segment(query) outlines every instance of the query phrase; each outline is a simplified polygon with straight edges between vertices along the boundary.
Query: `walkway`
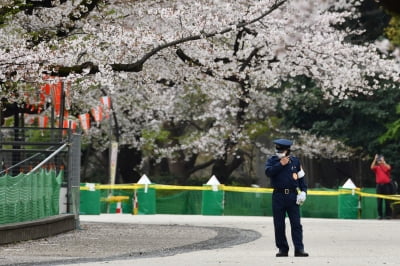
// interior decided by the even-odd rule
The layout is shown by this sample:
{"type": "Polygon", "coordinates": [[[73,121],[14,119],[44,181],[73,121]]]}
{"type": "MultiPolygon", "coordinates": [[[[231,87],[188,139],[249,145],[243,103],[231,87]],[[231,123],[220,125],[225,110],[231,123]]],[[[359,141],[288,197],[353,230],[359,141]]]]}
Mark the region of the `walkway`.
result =
{"type": "Polygon", "coordinates": [[[0,265],[73,265],[96,266],[100,265],[115,266],[137,265],[142,266],[182,266],[249,265],[253,266],[270,265],[294,265],[298,266],[323,265],[335,266],[400,265],[399,249],[400,245],[400,220],[356,220],[303,218],[304,240],[306,251],[310,253],[310,257],[304,258],[293,257],[293,249],[288,258],[275,258],[276,249],[274,243],[272,217],[183,215],[141,215],[119,214],[102,214],[100,215],[81,215],[80,220],[81,229],[49,238],[13,244],[0,247],[0,265]]]}

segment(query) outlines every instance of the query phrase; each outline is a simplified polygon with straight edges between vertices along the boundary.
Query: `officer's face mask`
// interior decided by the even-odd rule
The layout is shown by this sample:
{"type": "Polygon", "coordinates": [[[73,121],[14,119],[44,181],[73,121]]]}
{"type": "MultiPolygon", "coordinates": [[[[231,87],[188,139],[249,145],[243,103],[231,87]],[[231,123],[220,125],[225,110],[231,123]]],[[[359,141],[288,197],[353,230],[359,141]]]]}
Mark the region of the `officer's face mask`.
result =
{"type": "Polygon", "coordinates": [[[278,158],[282,158],[286,156],[286,151],[284,150],[276,150],[276,156],[278,156],[278,158]]]}

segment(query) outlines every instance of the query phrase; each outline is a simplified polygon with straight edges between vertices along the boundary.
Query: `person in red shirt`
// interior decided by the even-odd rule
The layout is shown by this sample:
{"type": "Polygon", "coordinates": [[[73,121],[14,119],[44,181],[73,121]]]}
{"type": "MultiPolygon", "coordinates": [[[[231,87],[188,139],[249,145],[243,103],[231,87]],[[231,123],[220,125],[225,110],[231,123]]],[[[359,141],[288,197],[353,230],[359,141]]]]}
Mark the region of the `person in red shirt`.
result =
{"type": "MultiPolygon", "coordinates": [[[[376,193],[379,194],[388,195],[392,194],[391,175],[391,167],[385,160],[383,155],[376,154],[370,166],[371,170],[375,173],[376,189],[376,193]]],[[[384,198],[385,204],[385,216],[383,216],[383,199],[378,197],[377,200],[377,204],[378,218],[381,219],[384,217],[387,219],[391,219],[392,213],[390,204],[390,200],[384,198]]]]}

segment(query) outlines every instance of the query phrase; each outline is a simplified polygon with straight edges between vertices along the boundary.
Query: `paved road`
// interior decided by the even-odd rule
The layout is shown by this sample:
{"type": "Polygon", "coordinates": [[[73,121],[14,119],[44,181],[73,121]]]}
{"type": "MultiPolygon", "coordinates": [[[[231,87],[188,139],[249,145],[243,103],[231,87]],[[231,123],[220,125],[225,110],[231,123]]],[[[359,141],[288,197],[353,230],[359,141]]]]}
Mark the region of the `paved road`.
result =
{"type": "Polygon", "coordinates": [[[164,257],[153,257],[129,260],[118,260],[84,264],[88,265],[110,265],[181,266],[194,265],[198,266],[219,265],[295,265],[349,265],[353,266],[378,265],[400,265],[400,220],[354,220],[332,219],[303,218],[304,238],[306,251],[310,253],[310,257],[306,258],[293,257],[292,251],[288,258],[275,258],[276,249],[274,245],[272,219],[271,217],[222,216],[177,216],[165,215],[143,216],[126,216],[120,217],[113,215],[101,215],[99,216],[82,216],[81,221],[111,222],[120,222],[138,224],[171,224],[216,227],[225,227],[252,230],[260,233],[260,237],[253,241],[228,247],[188,252],[164,257]]]}
{"type": "MultiPolygon", "coordinates": [[[[275,258],[276,249],[274,245],[272,217],[177,215],[150,215],[104,214],[100,215],[84,215],[80,217],[82,230],[76,231],[50,238],[0,247],[0,265],[77,265],[92,266],[96,265],[119,266],[135,265],[152,266],[176,266],[253,265],[308,265],[350,266],[381,265],[400,265],[399,249],[400,245],[400,220],[354,220],[303,218],[305,250],[310,253],[310,258],[295,258],[291,249],[289,258],[275,258]]],[[[286,231],[290,232],[289,225],[286,231]]]]}

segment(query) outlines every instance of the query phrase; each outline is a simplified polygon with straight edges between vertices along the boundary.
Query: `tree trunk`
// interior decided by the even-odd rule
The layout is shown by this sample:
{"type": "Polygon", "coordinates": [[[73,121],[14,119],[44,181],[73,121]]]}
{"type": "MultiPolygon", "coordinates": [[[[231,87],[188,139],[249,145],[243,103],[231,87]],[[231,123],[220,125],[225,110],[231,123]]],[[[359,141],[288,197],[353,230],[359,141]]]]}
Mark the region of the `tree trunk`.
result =
{"type": "Polygon", "coordinates": [[[118,172],[121,178],[121,183],[136,183],[142,175],[138,170],[142,160],[142,152],[139,150],[124,145],[120,146],[118,156],[117,164],[118,172]]]}
{"type": "Polygon", "coordinates": [[[216,160],[213,166],[212,170],[212,174],[215,175],[221,184],[227,184],[229,181],[229,179],[234,170],[241,166],[244,161],[243,152],[239,151],[238,150],[231,161],[228,157],[225,158],[216,160]]]}
{"type": "Polygon", "coordinates": [[[187,181],[189,178],[194,169],[197,156],[197,154],[194,155],[193,154],[189,160],[183,160],[185,159],[181,156],[179,160],[169,161],[169,169],[171,174],[176,177],[176,183],[180,185],[184,185],[187,184],[187,181]]]}

